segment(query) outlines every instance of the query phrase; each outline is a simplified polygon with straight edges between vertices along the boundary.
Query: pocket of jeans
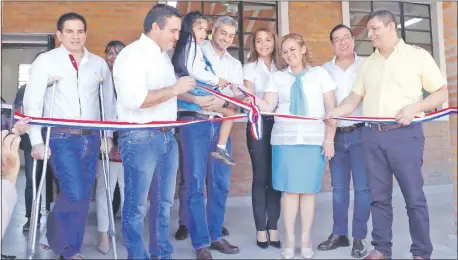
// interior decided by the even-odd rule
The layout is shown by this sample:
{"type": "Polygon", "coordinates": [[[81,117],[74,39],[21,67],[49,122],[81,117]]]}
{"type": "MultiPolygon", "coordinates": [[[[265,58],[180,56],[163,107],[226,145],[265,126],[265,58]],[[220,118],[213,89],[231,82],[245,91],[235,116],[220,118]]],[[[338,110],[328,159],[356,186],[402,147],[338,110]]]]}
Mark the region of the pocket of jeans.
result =
{"type": "Polygon", "coordinates": [[[54,139],[54,140],[58,139],[58,140],[62,139],[66,139],[70,136],[69,135],[68,133],[59,133],[51,132],[50,137],[50,139],[54,139]]]}
{"type": "Polygon", "coordinates": [[[154,132],[150,131],[132,131],[129,135],[129,144],[143,144],[149,142],[152,138],[154,134],[154,132]]]}

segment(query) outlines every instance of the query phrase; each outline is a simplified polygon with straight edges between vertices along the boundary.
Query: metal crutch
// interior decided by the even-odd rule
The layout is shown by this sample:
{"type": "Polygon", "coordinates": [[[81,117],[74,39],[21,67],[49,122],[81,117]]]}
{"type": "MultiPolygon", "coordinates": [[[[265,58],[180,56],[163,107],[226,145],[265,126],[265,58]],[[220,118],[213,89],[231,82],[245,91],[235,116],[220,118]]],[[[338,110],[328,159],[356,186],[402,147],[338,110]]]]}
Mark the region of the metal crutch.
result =
{"type": "MultiPolygon", "coordinates": [[[[104,178],[107,201],[109,220],[109,226],[108,235],[111,237],[113,250],[113,255],[114,259],[117,259],[116,236],[115,228],[114,223],[114,219],[112,205],[112,199],[109,185],[110,181],[110,172],[109,163],[107,135],[106,130],[101,130],[101,134],[103,138],[104,147],[106,153],[101,153],[102,159],[102,166],[104,178]]],[[[103,84],[103,79],[101,78],[99,82],[99,101],[102,121],[105,121],[104,105],[103,84]]]]}
{"type": "MultiPolygon", "coordinates": [[[[36,185],[36,175],[37,161],[38,160],[34,159],[33,164],[32,181],[33,191],[33,198],[31,214],[31,222],[32,220],[31,228],[29,232],[28,249],[28,259],[32,259],[35,253],[36,234],[37,230],[38,213],[40,212],[39,205],[41,198],[41,194],[44,182],[46,178],[47,167],[48,159],[48,152],[50,140],[51,127],[48,125],[46,136],[44,156],[42,173],[39,186],[37,192],[36,185]]],[[[57,86],[58,80],[54,80],[48,83],[47,87],[52,87],[51,104],[49,113],[49,117],[52,117],[53,113],[54,100],[55,96],[55,91],[57,86]]]]}

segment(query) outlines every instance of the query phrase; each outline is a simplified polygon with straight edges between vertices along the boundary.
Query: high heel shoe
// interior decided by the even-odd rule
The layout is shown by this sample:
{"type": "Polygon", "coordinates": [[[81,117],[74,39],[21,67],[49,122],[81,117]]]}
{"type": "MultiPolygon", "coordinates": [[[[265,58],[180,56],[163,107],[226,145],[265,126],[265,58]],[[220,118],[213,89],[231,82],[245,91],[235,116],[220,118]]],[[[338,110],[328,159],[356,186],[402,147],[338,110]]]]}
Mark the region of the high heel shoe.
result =
{"type": "Polygon", "coordinates": [[[314,253],[312,249],[313,247],[310,242],[310,247],[308,248],[301,248],[301,256],[305,259],[311,259],[313,257],[314,253]]]}
{"type": "Polygon", "coordinates": [[[290,259],[294,258],[295,254],[295,244],[293,240],[293,244],[292,248],[284,248],[282,249],[282,253],[281,253],[283,258],[286,259],[290,259]]]}
{"type": "Polygon", "coordinates": [[[286,259],[292,259],[295,255],[295,250],[292,248],[283,248],[282,253],[283,258],[286,259]]]}
{"type": "Polygon", "coordinates": [[[269,244],[273,247],[277,248],[281,248],[281,244],[280,240],[276,241],[272,241],[270,238],[270,231],[267,231],[268,238],[269,240],[269,244]]]}
{"type": "Polygon", "coordinates": [[[266,249],[269,245],[268,233],[266,233],[266,241],[262,242],[261,243],[258,239],[258,237],[257,237],[256,241],[257,239],[257,246],[263,249],[266,249]]]}
{"type": "Polygon", "coordinates": [[[314,253],[312,250],[312,248],[301,248],[301,256],[305,259],[311,259],[313,257],[314,253]]]}

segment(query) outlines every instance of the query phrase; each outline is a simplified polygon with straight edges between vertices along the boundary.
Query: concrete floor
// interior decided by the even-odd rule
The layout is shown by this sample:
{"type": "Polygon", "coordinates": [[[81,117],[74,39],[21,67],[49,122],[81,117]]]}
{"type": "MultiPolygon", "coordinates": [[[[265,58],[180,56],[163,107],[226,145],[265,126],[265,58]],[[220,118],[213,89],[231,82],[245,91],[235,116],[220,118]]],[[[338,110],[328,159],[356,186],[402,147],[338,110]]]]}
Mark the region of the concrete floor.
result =
{"type": "MultiPolygon", "coordinates": [[[[238,255],[224,255],[213,251],[213,258],[218,259],[281,259],[280,249],[269,248],[264,250],[258,248],[255,243],[255,230],[252,216],[251,197],[235,197],[228,200],[225,225],[229,230],[231,234],[227,239],[232,243],[239,246],[241,251],[238,255]]],[[[433,259],[457,259],[457,238],[456,234],[457,228],[454,223],[455,218],[452,207],[453,191],[452,185],[425,186],[430,212],[431,238],[434,246],[433,259]]],[[[13,217],[3,240],[3,254],[15,255],[19,258],[26,258],[28,233],[22,233],[22,226],[25,222],[25,212],[23,191],[25,186],[25,176],[21,172],[17,184],[19,197],[13,217]]],[[[404,201],[399,189],[395,188],[393,196],[393,206],[395,214],[393,226],[393,259],[412,259],[409,251],[411,242],[404,201]]],[[[327,238],[332,228],[332,193],[322,193],[317,196],[316,211],[312,234],[313,243],[315,248],[319,243],[327,238]]],[[[112,253],[105,255],[100,254],[95,248],[97,241],[96,217],[92,206],[81,252],[87,259],[112,259],[112,253]]],[[[174,241],[173,235],[177,228],[178,202],[176,202],[172,211],[171,239],[175,248],[174,259],[193,259],[195,256],[191,246],[189,238],[184,241],[174,241]]],[[[315,250],[315,259],[337,259],[350,258],[351,247],[325,252],[315,250]]],[[[121,222],[118,216],[116,222],[118,253],[118,258],[123,259],[128,256],[123,243],[121,232],[121,222]]],[[[52,253],[40,251],[38,245],[35,259],[56,259],[52,253]]],[[[297,219],[296,235],[300,230],[300,223],[297,219]]],[[[283,237],[282,226],[281,219],[279,223],[281,237],[283,237]]],[[[371,231],[371,219],[368,226],[371,231]]],[[[352,216],[352,209],[350,209],[349,215],[352,216]]],[[[144,234],[147,242],[148,235],[144,234]]],[[[46,222],[44,217],[42,223],[46,222]]]]}

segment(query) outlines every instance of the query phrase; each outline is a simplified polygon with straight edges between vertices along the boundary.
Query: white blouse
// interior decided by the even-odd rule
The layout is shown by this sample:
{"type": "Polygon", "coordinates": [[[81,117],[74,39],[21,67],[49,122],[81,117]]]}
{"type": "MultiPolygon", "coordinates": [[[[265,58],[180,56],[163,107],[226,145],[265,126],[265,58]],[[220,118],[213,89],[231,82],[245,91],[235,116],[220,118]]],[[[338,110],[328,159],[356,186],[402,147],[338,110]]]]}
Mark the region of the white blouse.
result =
{"type": "Polygon", "coordinates": [[[264,90],[266,87],[269,78],[271,74],[277,71],[277,69],[272,61],[271,65],[269,70],[266,65],[260,57],[257,61],[245,64],[243,70],[244,80],[248,80],[254,84],[254,90],[256,96],[262,99],[264,94],[264,90]]]}
{"type": "MultiPolygon", "coordinates": [[[[271,145],[323,145],[325,134],[325,123],[321,120],[306,121],[306,120],[276,117],[271,136],[271,145]]],[[[325,114],[325,109],[323,93],[335,90],[336,86],[331,77],[325,69],[319,66],[309,68],[309,69],[302,78],[303,91],[306,102],[306,116],[311,117],[322,118],[325,114]]],[[[290,89],[296,78],[291,74],[290,66],[286,70],[273,73],[268,82],[265,92],[274,92],[278,93],[278,104],[274,112],[282,114],[290,114],[290,89]]]]}

